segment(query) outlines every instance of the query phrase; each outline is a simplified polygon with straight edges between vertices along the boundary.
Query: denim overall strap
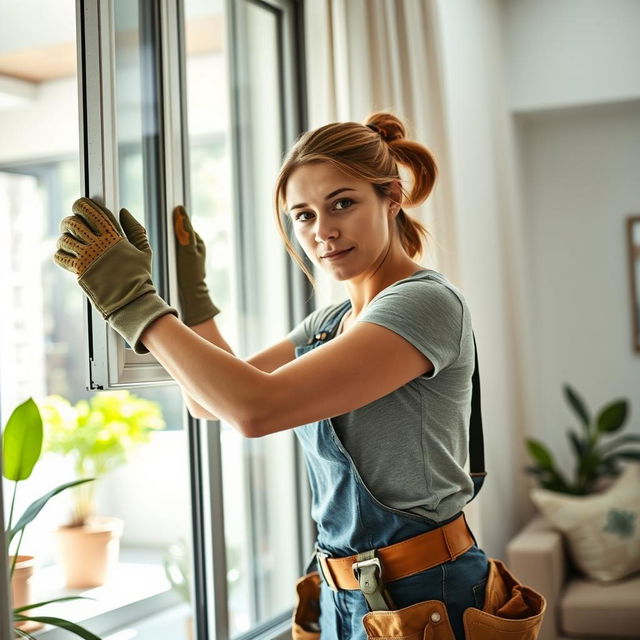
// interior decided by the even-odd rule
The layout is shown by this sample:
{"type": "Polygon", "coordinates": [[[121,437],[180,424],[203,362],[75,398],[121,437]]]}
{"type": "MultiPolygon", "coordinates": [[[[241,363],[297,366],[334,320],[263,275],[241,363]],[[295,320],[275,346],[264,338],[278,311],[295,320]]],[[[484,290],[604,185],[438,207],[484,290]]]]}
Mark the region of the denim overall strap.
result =
{"type": "Polygon", "coordinates": [[[472,394],[470,423],[469,446],[469,461],[470,475],[472,479],[474,487],[474,493],[469,502],[474,499],[482,488],[486,475],[485,464],[483,430],[481,408],[481,400],[479,370],[477,348],[475,334],[473,334],[475,359],[474,372],[472,378],[472,394]]]}
{"type": "MultiPolygon", "coordinates": [[[[437,522],[425,516],[393,508],[383,504],[374,497],[364,483],[351,457],[338,437],[331,419],[326,419],[297,427],[294,431],[302,447],[312,493],[312,516],[317,526],[316,547],[329,556],[336,557],[357,554],[401,541],[439,527],[458,517],[459,513],[445,522],[437,522]]],[[[470,466],[474,473],[474,497],[478,492],[484,478],[482,426],[479,414],[479,374],[476,360],[473,378],[472,439],[470,443],[471,455],[470,466]]],[[[314,349],[320,347],[333,337],[342,318],[351,305],[348,299],[337,307],[333,314],[307,344],[296,348],[296,358],[314,349]]]]}
{"type": "MultiPolygon", "coordinates": [[[[304,573],[318,571],[323,578],[321,585],[319,625],[325,640],[367,640],[362,618],[368,611],[386,609],[388,605],[380,601],[375,593],[371,603],[365,593],[370,588],[388,596],[393,608],[403,607],[424,600],[428,590],[432,599],[442,599],[446,604],[458,640],[464,637],[462,626],[462,611],[471,604],[466,592],[472,593],[471,587],[486,579],[488,563],[486,556],[476,545],[456,560],[385,585],[384,570],[381,575],[375,569],[376,550],[438,528],[459,517],[462,511],[447,520],[438,522],[425,516],[393,508],[380,502],[370,491],[336,432],[331,417],[294,428],[302,449],[312,494],[311,513],[317,529],[314,554],[304,573]],[[323,557],[342,557],[358,555],[360,590],[335,590],[331,576],[324,576],[322,568],[326,563],[316,561],[323,557]]],[[[470,470],[476,497],[485,477],[482,426],[480,406],[478,358],[476,353],[472,385],[472,408],[469,428],[470,470]]],[[[352,304],[347,300],[338,306],[307,344],[294,349],[297,358],[324,344],[334,336],[340,321],[352,304]]]]}

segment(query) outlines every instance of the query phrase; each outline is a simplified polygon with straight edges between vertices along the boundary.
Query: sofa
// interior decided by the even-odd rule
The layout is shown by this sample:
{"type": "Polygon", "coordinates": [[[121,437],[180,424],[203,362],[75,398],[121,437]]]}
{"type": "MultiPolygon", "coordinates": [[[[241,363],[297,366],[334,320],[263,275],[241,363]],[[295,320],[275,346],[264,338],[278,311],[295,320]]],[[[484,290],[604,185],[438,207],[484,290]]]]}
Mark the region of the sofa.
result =
{"type": "Polygon", "coordinates": [[[561,640],[580,639],[615,640],[623,638],[640,639],[640,572],[623,579],[605,584],[588,579],[579,573],[570,559],[562,533],[556,530],[541,515],[537,515],[507,544],[507,564],[512,572],[519,580],[540,592],[547,599],[547,608],[538,640],[561,640]]]}

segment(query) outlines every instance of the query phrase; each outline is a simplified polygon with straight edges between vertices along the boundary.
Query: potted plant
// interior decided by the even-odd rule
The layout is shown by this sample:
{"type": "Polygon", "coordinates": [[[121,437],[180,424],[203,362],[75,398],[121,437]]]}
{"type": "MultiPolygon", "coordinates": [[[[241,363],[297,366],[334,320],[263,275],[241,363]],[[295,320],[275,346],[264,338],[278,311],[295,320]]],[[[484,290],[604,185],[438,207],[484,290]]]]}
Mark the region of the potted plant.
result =
{"type": "Polygon", "coordinates": [[[621,470],[619,465],[621,460],[640,460],[640,449],[633,448],[633,444],[640,442],[640,435],[628,434],[609,441],[611,436],[620,432],[628,414],[628,403],[626,399],[616,400],[601,408],[594,420],[583,399],[567,383],[563,387],[565,398],[581,422],[581,432],[569,428],[567,434],[572,450],[576,457],[574,478],[570,480],[556,466],[553,455],[541,441],[531,438],[526,440],[528,452],[537,464],[524,469],[536,477],[541,487],[550,491],[574,495],[588,495],[608,485],[611,477],[617,477],[621,470]]]}
{"type": "MultiPolygon", "coordinates": [[[[141,443],[149,442],[152,431],[164,428],[165,424],[158,404],[135,395],[126,390],[101,392],[72,406],[68,400],[58,395],[47,396],[40,404],[45,427],[45,450],[72,458],[77,477],[89,475],[98,478],[126,463],[132,450],[141,443]]],[[[119,539],[123,529],[123,522],[120,518],[96,516],[95,484],[78,486],[74,491],[71,521],[57,530],[58,555],[65,572],[67,588],[84,588],[102,585],[106,580],[110,569],[117,561],[119,550],[119,539]]]]}
{"type": "Polygon", "coordinates": [[[623,579],[640,569],[640,548],[637,544],[637,532],[640,521],[640,464],[639,434],[613,435],[620,433],[628,414],[628,402],[624,399],[612,401],[602,408],[593,419],[584,401],[570,386],[564,384],[565,397],[581,422],[581,430],[568,429],[568,437],[576,459],[574,477],[569,479],[557,468],[551,453],[542,442],[532,439],[527,440],[528,449],[537,464],[525,469],[536,476],[541,486],[530,489],[530,498],[551,526],[562,533],[575,568],[589,579],[605,583],[623,579]],[[622,461],[632,462],[621,466],[622,461]]]}
{"type": "Polygon", "coordinates": [[[50,491],[32,503],[13,525],[13,516],[18,482],[28,479],[41,454],[43,437],[42,420],[37,406],[31,397],[12,412],[4,430],[2,440],[3,462],[3,476],[9,480],[15,482],[7,528],[5,532],[13,597],[13,614],[16,636],[22,638],[33,638],[30,632],[41,627],[44,623],[63,628],[87,640],[100,640],[100,638],[79,625],[60,618],[50,616],[32,615],[32,610],[51,603],[88,598],[81,596],[73,596],[58,598],[41,602],[32,602],[30,579],[33,572],[34,558],[28,555],[20,555],[20,547],[26,526],[31,523],[52,497],[69,488],[91,482],[94,478],[84,478],[63,484],[50,491]],[[16,538],[15,550],[10,555],[10,549],[16,538]]]}

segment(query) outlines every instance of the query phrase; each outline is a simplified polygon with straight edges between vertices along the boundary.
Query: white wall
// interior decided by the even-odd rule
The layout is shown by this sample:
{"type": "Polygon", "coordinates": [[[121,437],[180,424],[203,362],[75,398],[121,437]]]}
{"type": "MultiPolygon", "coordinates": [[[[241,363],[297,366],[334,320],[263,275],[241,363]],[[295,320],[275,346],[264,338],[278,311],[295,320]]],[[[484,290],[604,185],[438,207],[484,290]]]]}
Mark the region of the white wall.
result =
{"type": "Polygon", "coordinates": [[[479,352],[488,477],[478,502],[481,544],[490,555],[504,557],[505,544],[535,510],[527,495],[534,481],[522,472],[530,462],[523,444],[528,435],[544,439],[566,464],[570,459],[565,428],[576,423],[562,395],[561,382],[573,382],[594,410],[617,396],[631,399],[633,431],[640,429],[634,414],[640,407],[640,358],[631,349],[631,317],[624,217],[640,210],[640,191],[637,170],[640,165],[640,64],[640,38],[640,3],[618,0],[605,3],[592,1],[486,0],[437,1],[445,109],[453,191],[461,286],[470,305],[479,352]]]}
{"type": "Polygon", "coordinates": [[[474,507],[479,510],[479,543],[490,556],[503,557],[505,545],[524,517],[525,503],[522,448],[523,426],[519,379],[519,359],[514,357],[518,347],[513,340],[514,313],[509,291],[517,286],[519,275],[509,264],[509,248],[513,237],[505,201],[512,196],[504,188],[510,184],[509,170],[504,165],[507,112],[503,83],[499,5],[492,1],[480,3],[467,1],[453,2],[442,0],[438,4],[447,132],[450,154],[449,170],[452,178],[458,242],[457,253],[461,275],[459,285],[464,292],[471,311],[478,349],[482,399],[487,479],[474,507]]]}
{"type": "Polygon", "coordinates": [[[17,51],[43,47],[53,44],[75,40],[76,9],[73,0],[56,0],[52,2],[45,0],[23,0],[19,2],[3,2],[1,9],[3,24],[3,36],[0,40],[0,53],[17,51]],[[28,29],[25,28],[25,16],[33,16],[28,29]]]}
{"type": "Polygon", "coordinates": [[[526,233],[526,256],[528,264],[528,313],[532,320],[532,332],[527,336],[532,346],[534,371],[532,431],[552,446],[561,460],[573,467],[573,456],[569,452],[565,428],[579,425],[563,396],[561,387],[566,381],[579,391],[594,412],[613,399],[625,397],[631,401],[631,417],[627,424],[640,433],[640,355],[632,350],[632,319],[625,219],[630,213],[640,214],[640,106],[640,102],[569,110],[519,118],[518,139],[521,155],[526,233]]]}
{"type": "Polygon", "coordinates": [[[631,401],[631,415],[626,427],[640,432],[637,413],[640,408],[640,356],[632,350],[631,305],[624,220],[628,214],[640,212],[640,121],[640,3],[630,0],[593,1],[502,0],[501,4],[505,74],[512,135],[510,147],[518,175],[514,183],[527,282],[523,307],[526,329],[522,332],[528,383],[524,386],[527,397],[526,431],[548,443],[561,462],[573,469],[573,456],[569,453],[566,429],[578,425],[564,398],[561,385],[566,381],[582,393],[593,411],[616,398],[625,397],[631,401]]]}
{"type": "Polygon", "coordinates": [[[77,155],[79,143],[78,112],[78,93],[76,77],[59,79],[37,85],[35,97],[27,105],[0,110],[0,130],[2,134],[2,144],[0,144],[0,164],[26,160],[33,162],[40,160],[77,155]]]}
{"type": "Polygon", "coordinates": [[[638,36],[640,25],[640,2],[632,0],[502,0],[506,49],[505,56],[509,105],[513,110],[522,111],[552,106],[586,104],[640,98],[640,40],[638,36]]]}

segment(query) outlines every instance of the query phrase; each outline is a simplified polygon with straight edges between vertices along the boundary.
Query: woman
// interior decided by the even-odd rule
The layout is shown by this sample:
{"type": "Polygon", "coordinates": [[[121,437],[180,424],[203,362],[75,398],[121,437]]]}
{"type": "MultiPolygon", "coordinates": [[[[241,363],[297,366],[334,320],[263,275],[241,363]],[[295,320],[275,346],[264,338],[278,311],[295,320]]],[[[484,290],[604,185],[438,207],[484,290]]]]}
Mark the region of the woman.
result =
{"type": "Polygon", "coordinates": [[[236,358],[211,319],[218,313],[204,282],[204,246],[181,206],[174,213],[182,318],[157,295],[151,279],[151,252],[144,228],[123,208],[119,224],[111,213],[85,197],[74,203],[74,215],[63,219],[55,262],[78,275],[78,281],[104,318],[140,353],[151,352],[180,385],[191,413],[198,418],[222,418],[248,437],[258,437],[293,427],[303,447],[313,495],[312,515],[317,524],[316,553],[297,589],[301,597],[293,632],[311,638],[320,626],[323,640],[376,636],[376,612],[398,610],[420,602],[419,628],[440,629],[428,637],[465,639],[462,615],[466,608],[483,606],[490,564],[466,525],[461,509],[475,496],[474,483],[463,467],[467,456],[475,350],[469,311],[460,292],[440,273],[422,267],[414,258],[420,255],[425,228],[405,214],[402,206],[417,206],[429,196],[437,175],[435,160],[424,146],[406,139],[404,125],[392,114],[376,113],[365,124],[332,123],[303,135],[285,159],[275,187],[277,225],[289,251],[310,278],[282,223],[285,218],[311,262],[345,285],[349,299],[314,311],[280,342],[245,361],[236,358]],[[411,190],[405,190],[398,166],[412,174],[411,190]],[[320,598],[320,619],[313,605],[320,598]]]}

